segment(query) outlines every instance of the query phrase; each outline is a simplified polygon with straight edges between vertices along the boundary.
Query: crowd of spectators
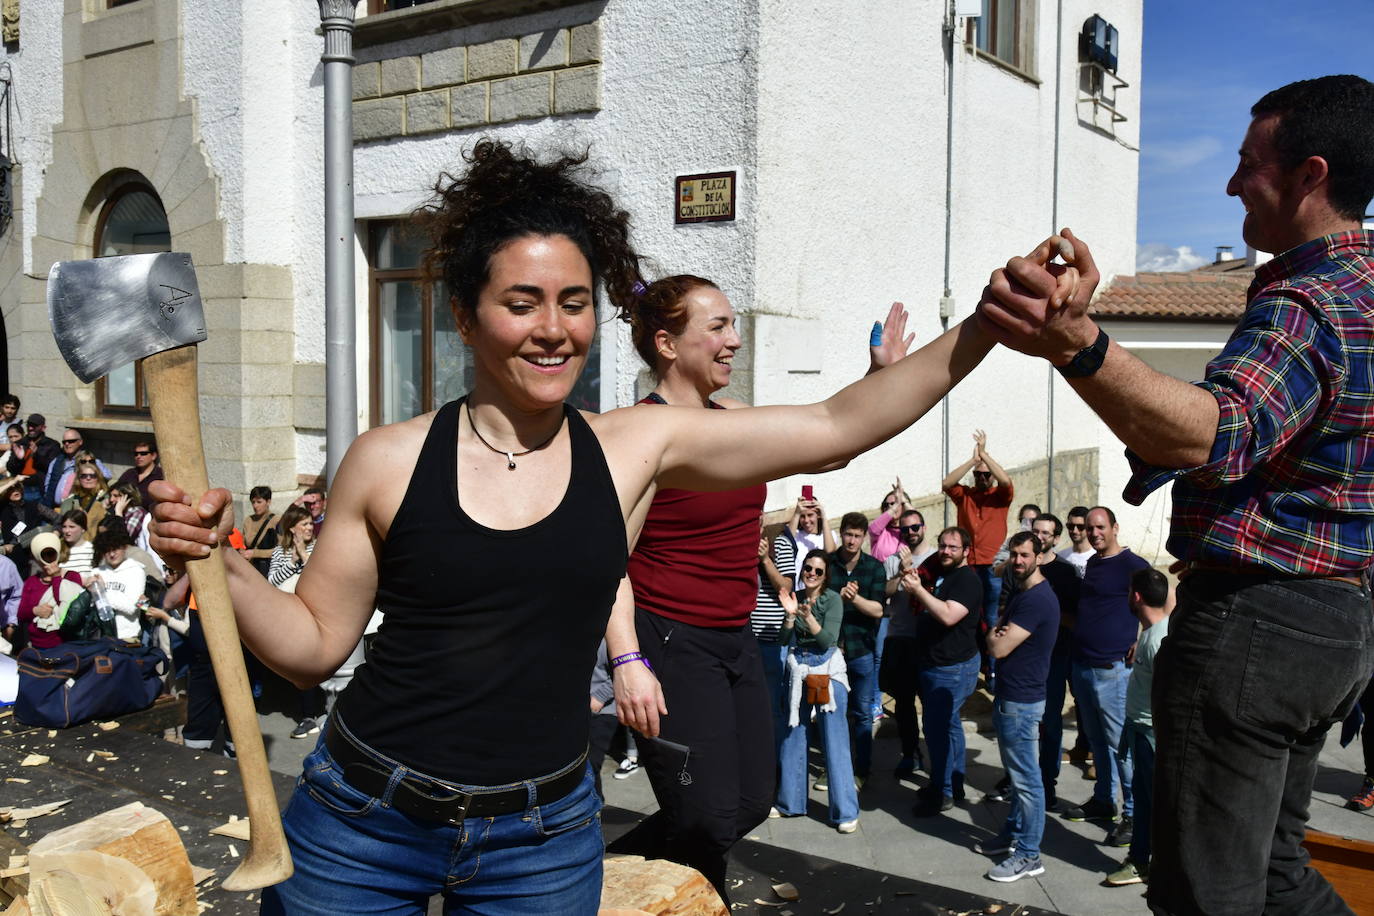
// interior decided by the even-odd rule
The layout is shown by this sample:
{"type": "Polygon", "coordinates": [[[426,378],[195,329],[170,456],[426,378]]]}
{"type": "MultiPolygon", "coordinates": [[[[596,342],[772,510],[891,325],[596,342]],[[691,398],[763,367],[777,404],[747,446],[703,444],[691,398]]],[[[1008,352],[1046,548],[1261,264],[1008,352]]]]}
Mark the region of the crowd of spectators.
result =
{"type": "MultiPolygon", "coordinates": [[[[1075,506],[1062,519],[1029,503],[1017,509],[1018,525],[1007,535],[1015,490],[1008,474],[988,455],[986,436],[979,432],[973,457],[961,470],[975,472],[972,486],[953,475],[944,482],[960,522],[934,535],[897,480],[872,518],[849,512],[833,528],[809,486],[776,536],[760,538],[757,608],[751,620],[769,687],[779,783],[771,818],[804,817],[811,792],[828,801],[828,821],[841,835],[856,832],[860,797],[874,767],[892,765],[894,778],[918,785],[914,816],[938,817],[965,799],[965,719],[977,713],[965,706],[981,684],[989,699],[1004,777],[980,800],[1005,806],[1003,829],[974,843],[972,851],[992,858],[987,878],[1010,882],[1045,871],[1039,844],[1047,816],[1101,825],[1104,843],[1123,852],[1102,882],[1113,887],[1148,881],[1154,739],[1150,700],[1154,656],[1166,637],[1175,595],[1169,579],[1123,545],[1112,508],[1075,506]],[[872,760],[875,703],[895,719],[901,750],[892,762],[872,760]],[[1081,763],[1094,787],[1086,799],[1060,799],[1056,786],[1065,760],[1081,763]],[[1082,746],[1065,747],[1063,715],[1070,695],[1082,746]],[[812,746],[820,751],[822,768],[809,763],[812,746]]],[[[598,762],[616,726],[594,686],[598,762]]],[[[1374,755],[1366,753],[1369,774],[1348,805],[1360,811],[1374,806],[1374,755]]]]}
{"type": "MultiPolygon", "coordinates": [[[[34,412],[21,422],[19,398],[7,393],[0,403],[0,574],[0,649],[13,656],[29,644],[41,650],[55,649],[65,641],[108,637],[164,647],[174,659],[174,669],[190,693],[185,744],[204,749],[222,740],[225,753],[232,753],[193,594],[173,607],[162,600],[177,575],[149,546],[152,499],[147,486],[164,477],[153,438],[133,441],[128,469],[114,477],[105,459],[91,451],[81,430],[68,426],[57,441],[47,435],[47,418],[34,412]],[[83,592],[91,594],[91,602],[74,602],[83,592]],[[88,605],[110,613],[86,613],[88,605]]],[[[231,540],[274,585],[290,589],[309,556],[324,520],[327,499],[323,488],[311,487],[282,515],[271,512],[272,492],[260,485],[250,492],[251,511],[231,540]]],[[[294,738],[317,733],[323,694],[302,690],[294,738]]],[[[266,672],[249,657],[255,685],[260,685],[266,672]]]]}

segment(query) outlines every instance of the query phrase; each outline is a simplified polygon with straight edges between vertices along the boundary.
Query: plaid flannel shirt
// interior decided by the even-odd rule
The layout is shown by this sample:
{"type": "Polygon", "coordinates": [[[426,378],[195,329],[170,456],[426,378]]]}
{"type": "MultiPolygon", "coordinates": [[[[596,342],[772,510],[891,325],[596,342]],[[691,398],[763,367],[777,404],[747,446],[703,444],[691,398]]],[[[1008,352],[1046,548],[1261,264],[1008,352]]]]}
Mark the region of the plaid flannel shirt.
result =
{"type": "MultiPolygon", "coordinates": [[[[847,571],[838,551],[829,554],[830,564],[829,588],[839,592],[849,581],[858,581],[858,596],[882,603],[886,602],[886,575],[884,566],[870,555],[861,552],[853,572],[847,571]]],[[[843,602],[844,611],[840,632],[840,646],[846,657],[852,659],[874,653],[881,618],[870,617],[858,610],[849,600],[843,602]]]]}
{"type": "Polygon", "coordinates": [[[1300,575],[1350,575],[1369,568],[1374,547],[1374,233],[1354,230],[1309,241],[1261,266],[1248,292],[1246,311],[1220,354],[1208,366],[1205,379],[1197,384],[1216,398],[1221,414],[1209,462],[1184,470],[1152,467],[1127,450],[1134,474],[1122,495],[1133,505],[1167,481],[1175,480],[1169,551],[1180,559],[1232,567],[1258,567],[1300,575]]]}

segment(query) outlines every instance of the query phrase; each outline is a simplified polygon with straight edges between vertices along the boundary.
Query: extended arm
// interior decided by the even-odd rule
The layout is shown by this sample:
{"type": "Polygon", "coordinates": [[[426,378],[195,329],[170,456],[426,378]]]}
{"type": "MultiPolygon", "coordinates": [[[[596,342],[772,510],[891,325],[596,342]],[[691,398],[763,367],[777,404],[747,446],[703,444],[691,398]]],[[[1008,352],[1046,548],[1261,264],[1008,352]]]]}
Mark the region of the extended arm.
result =
{"type": "Polygon", "coordinates": [[[951,470],[948,475],[944,478],[941,485],[942,491],[947,492],[959,483],[970,470],[977,464],[979,459],[977,449],[975,449],[974,455],[964,463],[951,470]]]}
{"type": "Polygon", "coordinates": [[[766,578],[774,590],[780,594],[784,591],[788,591],[792,589],[793,584],[792,580],[782,574],[778,569],[766,540],[760,539],[759,564],[760,571],[766,578]]]}
{"type": "Polygon", "coordinates": [[[998,462],[991,456],[986,447],[986,433],[980,429],[976,435],[977,445],[977,451],[980,458],[988,467],[999,486],[1009,488],[1013,486],[1010,477],[998,462]]]}
{"type": "Polygon", "coordinates": [[[659,486],[704,490],[735,488],[795,473],[834,461],[849,459],[894,436],[919,419],[984,358],[992,343],[968,320],[901,361],[848,386],[820,404],[709,411],[670,408],[638,409],[611,412],[601,417],[629,426],[625,438],[638,440],[641,459],[655,461],[659,486]]]}

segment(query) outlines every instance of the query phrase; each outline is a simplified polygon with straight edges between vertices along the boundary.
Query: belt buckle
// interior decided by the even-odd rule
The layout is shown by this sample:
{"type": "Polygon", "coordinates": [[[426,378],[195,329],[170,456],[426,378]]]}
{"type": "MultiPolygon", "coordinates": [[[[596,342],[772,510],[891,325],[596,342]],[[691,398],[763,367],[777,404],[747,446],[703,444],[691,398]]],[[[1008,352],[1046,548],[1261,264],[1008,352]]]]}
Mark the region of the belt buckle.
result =
{"type": "Polygon", "coordinates": [[[460,802],[457,806],[457,815],[447,818],[445,822],[452,826],[459,827],[464,825],[467,810],[472,798],[470,795],[460,794],[460,802]]]}

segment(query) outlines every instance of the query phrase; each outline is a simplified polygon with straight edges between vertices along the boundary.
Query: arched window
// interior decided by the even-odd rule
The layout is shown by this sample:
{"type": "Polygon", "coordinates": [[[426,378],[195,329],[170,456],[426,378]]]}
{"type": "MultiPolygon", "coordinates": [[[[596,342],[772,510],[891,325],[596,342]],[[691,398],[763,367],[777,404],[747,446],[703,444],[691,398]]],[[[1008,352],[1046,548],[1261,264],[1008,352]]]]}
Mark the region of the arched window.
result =
{"type": "MultiPolygon", "coordinates": [[[[112,191],[103,208],[97,222],[94,253],[98,257],[170,251],[170,230],[162,203],[156,193],[144,183],[135,181],[121,184],[112,191]]],[[[141,361],[115,368],[97,383],[97,395],[101,413],[147,414],[147,400],[142,378],[141,361]]]]}

